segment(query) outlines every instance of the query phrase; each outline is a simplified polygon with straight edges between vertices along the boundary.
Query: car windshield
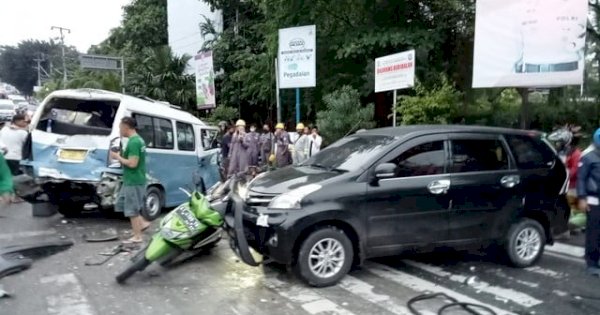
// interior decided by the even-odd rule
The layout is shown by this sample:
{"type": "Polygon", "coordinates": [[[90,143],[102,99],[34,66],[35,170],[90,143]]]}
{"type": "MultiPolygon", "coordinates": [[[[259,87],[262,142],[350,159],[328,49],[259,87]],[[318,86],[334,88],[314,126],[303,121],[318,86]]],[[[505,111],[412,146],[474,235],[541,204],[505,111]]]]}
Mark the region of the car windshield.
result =
{"type": "Polygon", "coordinates": [[[333,171],[354,171],[365,167],[365,163],[369,161],[376,156],[382,153],[396,138],[389,136],[351,136],[340,140],[314,156],[302,165],[321,168],[333,171]]]}
{"type": "Polygon", "coordinates": [[[0,104],[0,110],[10,110],[14,109],[14,105],[8,104],[0,104]]]}

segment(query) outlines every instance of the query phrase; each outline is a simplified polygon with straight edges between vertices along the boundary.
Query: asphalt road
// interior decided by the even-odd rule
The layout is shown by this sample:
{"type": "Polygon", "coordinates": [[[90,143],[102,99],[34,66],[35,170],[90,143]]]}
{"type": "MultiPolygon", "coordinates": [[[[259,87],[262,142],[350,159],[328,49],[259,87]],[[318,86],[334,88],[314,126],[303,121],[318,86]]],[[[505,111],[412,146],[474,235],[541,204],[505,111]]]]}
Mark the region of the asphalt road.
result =
{"type": "MultiPolygon", "coordinates": [[[[128,229],[127,221],[117,219],[109,219],[96,215],[65,221],[59,214],[49,218],[32,218],[29,206],[24,204],[0,209],[0,247],[48,240],[71,239],[75,244],[64,251],[36,258],[31,269],[0,279],[0,286],[13,295],[9,298],[0,298],[0,315],[49,314],[71,315],[110,314],[274,314],[332,314],[341,315],[364,314],[411,314],[405,305],[409,299],[426,292],[443,292],[460,301],[482,304],[492,308],[499,314],[600,314],[600,279],[588,277],[583,270],[581,237],[547,248],[547,253],[536,267],[525,269],[515,269],[497,262],[497,258],[479,253],[446,252],[427,255],[397,257],[367,262],[363,268],[354,271],[339,284],[331,288],[317,289],[305,286],[284,270],[273,267],[249,267],[239,262],[224,241],[208,255],[201,256],[179,266],[167,269],[151,265],[145,272],[134,275],[125,286],[115,284],[114,277],[126,265],[131,254],[119,254],[101,266],[86,266],[84,262],[101,258],[98,254],[114,247],[118,242],[90,243],[83,241],[82,235],[113,229],[122,234],[128,229]]],[[[423,314],[435,314],[446,301],[439,299],[416,304],[423,314]]],[[[468,314],[455,309],[443,314],[468,314]]]]}

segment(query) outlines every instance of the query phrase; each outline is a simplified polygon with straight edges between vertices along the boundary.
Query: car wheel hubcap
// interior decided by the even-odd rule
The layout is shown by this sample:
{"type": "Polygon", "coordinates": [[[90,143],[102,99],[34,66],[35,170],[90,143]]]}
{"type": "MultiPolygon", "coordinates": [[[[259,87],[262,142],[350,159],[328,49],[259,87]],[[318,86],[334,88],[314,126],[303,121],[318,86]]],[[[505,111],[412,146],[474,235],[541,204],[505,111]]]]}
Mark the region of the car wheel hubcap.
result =
{"type": "Polygon", "coordinates": [[[146,208],[148,212],[149,215],[152,216],[156,215],[160,210],[160,197],[155,194],[150,194],[147,196],[146,203],[146,208]]]}
{"type": "Polygon", "coordinates": [[[337,240],[331,238],[327,238],[320,241],[315,244],[310,251],[309,256],[309,267],[313,274],[320,278],[328,278],[336,275],[341,270],[345,260],[345,252],[341,243],[337,240]]]}
{"type": "Polygon", "coordinates": [[[515,247],[518,257],[526,261],[530,261],[534,259],[539,253],[541,249],[541,235],[536,229],[532,228],[526,228],[519,232],[516,239],[516,247],[515,247]]]}

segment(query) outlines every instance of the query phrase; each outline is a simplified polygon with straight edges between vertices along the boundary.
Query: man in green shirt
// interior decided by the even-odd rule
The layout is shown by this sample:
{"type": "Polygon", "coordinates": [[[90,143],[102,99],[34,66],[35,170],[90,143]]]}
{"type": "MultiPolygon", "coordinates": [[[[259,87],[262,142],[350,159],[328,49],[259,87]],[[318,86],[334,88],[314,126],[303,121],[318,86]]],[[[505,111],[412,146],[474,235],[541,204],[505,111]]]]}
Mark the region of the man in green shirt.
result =
{"type": "Polygon", "coordinates": [[[122,186],[115,205],[115,211],[124,212],[125,216],[130,218],[133,232],[133,237],[123,243],[140,243],[143,241],[142,232],[151,225],[141,216],[141,212],[145,205],[146,185],[146,167],[145,163],[146,147],[143,139],[138,135],[136,130],[137,124],[134,118],[130,117],[125,117],[121,120],[120,127],[120,132],[122,137],[128,138],[128,142],[121,155],[111,149],[111,157],[119,161],[123,167],[122,186]]]}

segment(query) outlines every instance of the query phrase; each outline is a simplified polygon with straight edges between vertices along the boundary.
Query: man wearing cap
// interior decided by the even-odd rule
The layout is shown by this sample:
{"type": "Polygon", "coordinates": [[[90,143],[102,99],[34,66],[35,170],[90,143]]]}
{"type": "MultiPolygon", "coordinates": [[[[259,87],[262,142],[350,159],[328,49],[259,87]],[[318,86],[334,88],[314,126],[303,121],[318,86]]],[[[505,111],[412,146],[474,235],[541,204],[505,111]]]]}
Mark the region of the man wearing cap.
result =
{"type": "Polygon", "coordinates": [[[293,157],[294,165],[300,164],[307,160],[310,150],[310,146],[311,142],[307,131],[302,123],[297,124],[297,131],[298,135],[299,135],[297,139],[294,143],[294,152],[293,157]]]}
{"type": "Polygon", "coordinates": [[[290,165],[292,162],[291,154],[289,150],[290,144],[290,139],[288,134],[285,130],[283,123],[279,123],[276,125],[275,140],[275,159],[277,167],[284,167],[290,165]]]}
{"type": "Polygon", "coordinates": [[[245,121],[240,119],[236,123],[236,130],[232,137],[229,154],[229,160],[228,178],[238,173],[247,171],[248,163],[247,144],[244,140],[246,135],[245,129],[246,125],[245,121]]]}

